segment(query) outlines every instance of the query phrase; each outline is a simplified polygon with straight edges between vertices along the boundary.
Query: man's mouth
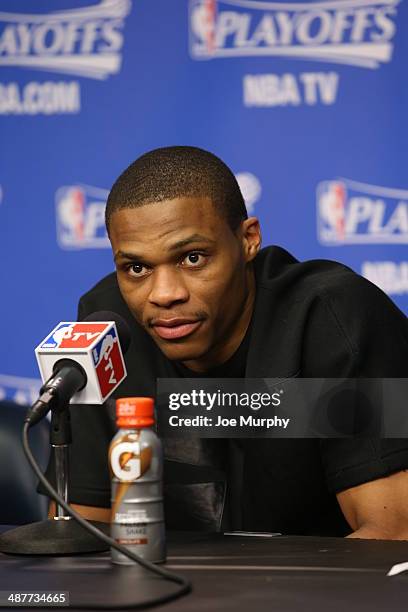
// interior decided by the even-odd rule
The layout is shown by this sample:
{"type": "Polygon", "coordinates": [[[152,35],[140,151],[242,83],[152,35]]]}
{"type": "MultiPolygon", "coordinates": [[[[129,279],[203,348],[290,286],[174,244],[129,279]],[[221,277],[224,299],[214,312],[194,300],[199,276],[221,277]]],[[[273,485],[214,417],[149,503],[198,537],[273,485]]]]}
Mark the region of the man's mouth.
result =
{"type": "Polygon", "coordinates": [[[166,340],[171,340],[185,337],[193,333],[202,324],[202,319],[196,320],[180,318],[175,318],[171,319],[154,319],[151,325],[159,337],[166,340]]]}

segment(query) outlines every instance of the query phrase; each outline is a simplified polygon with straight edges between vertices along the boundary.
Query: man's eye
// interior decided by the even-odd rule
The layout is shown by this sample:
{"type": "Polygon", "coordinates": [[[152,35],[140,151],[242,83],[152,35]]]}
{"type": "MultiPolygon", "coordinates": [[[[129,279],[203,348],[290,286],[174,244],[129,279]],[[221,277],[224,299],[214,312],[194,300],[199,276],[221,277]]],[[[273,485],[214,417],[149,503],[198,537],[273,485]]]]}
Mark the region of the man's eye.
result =
{"type": "Polygon", "coordinates": [[[130,265],[126,268],[131,276],[141,276],[145,274],[147,270],[145,266],[139,263],[128,264],[130,265]]]}
{"type": "Polygon", "coordinates": [[[191,252],[183,259],[182,264],[183,266],[190,267],[197,267],[203,265],[205,262],[206,258],[203,254],[195,252],[191,252]]]}

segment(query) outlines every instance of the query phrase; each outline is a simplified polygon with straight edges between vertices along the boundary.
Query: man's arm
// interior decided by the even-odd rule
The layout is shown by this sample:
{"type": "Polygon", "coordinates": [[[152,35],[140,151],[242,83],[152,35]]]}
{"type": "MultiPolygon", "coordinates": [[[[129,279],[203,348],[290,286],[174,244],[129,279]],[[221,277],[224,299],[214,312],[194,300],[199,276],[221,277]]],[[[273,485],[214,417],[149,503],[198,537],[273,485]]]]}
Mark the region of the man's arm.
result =
{"type": "Polygon", "coordinates": [[[384,478],[380,478],[345,490],[337,494],[337,498],[344,516],[354,531],[347,537],[354,538],[375,539],[408,540],[408,469],[393,474],[384,478]]]}
{"type": "MultiPolygon", "coordinates": [[[[90,506],[79,505],[75,504],[71,504],[72,508],[77,512],[83,517],[88,520],[101,522],[108,523],[110,522],[110,516],[111,512],[109,508],[105,508],[90,506]]],[[[56,511],[56,506],[54,501],[51,501],[49,507],[48,518],[54,518],[56,511]]]]}

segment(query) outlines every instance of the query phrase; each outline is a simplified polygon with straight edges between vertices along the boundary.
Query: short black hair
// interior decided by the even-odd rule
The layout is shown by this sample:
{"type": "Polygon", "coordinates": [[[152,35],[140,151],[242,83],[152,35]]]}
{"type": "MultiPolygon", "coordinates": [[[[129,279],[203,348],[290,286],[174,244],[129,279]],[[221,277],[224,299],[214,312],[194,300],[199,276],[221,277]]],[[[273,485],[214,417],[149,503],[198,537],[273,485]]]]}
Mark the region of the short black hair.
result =
{"type": "Polygon", "coordinates": [[[248,217],[244,200],[237,181],[233,173],[223,161],[213,154],[200,148],[187,146],[172,146],[156,149],[148,152],[137,159],[121,174],[112,187],[107,201],[105,217],[108,232],[112,214],[118,210],[138,207],[151,203],[183,197],[209,197],[215,208],[227,221],[234,232],[241,222],[248,217]]]}

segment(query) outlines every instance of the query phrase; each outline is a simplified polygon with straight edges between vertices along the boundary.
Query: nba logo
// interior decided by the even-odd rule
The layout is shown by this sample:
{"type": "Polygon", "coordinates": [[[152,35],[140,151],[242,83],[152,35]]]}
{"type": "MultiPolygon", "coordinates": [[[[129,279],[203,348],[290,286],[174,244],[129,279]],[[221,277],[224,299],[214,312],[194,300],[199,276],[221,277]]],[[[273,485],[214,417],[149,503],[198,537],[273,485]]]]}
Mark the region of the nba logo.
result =
{"type": "Polygon", "coordinates": [[[321,242],[326,243],[342,243],[345,239],[346,211],[347,192],[345,184],[340,181],[324,181],[319,184],[317,191],[318,223],[318,235],[321,242]]]}
{"type": "Polygon", "coordinates": [[[44,349],[46,348],[53,349],[59,348],[60,344],[64,338],[71,337],[74,324],[72,323],[60,323],[43,342],[40,346],[44,349]]]}
{"type": "Polygon", "coordinates": [[[206,57],[210,56],[214,53],[216,45],[215,36],[215,29],[217,10],[217,0],[193,0],[190,6],[190,43],[192,55],[198,57],[206,57]]]}
{"type": "Polygon", "coordinates": [[[59,188],[56,194],[57,239],[60,246],[65,249],[104,248],[110,247],[105,226],[105,210],[108,191],[83,185],[74,185],[59,188]]]}

